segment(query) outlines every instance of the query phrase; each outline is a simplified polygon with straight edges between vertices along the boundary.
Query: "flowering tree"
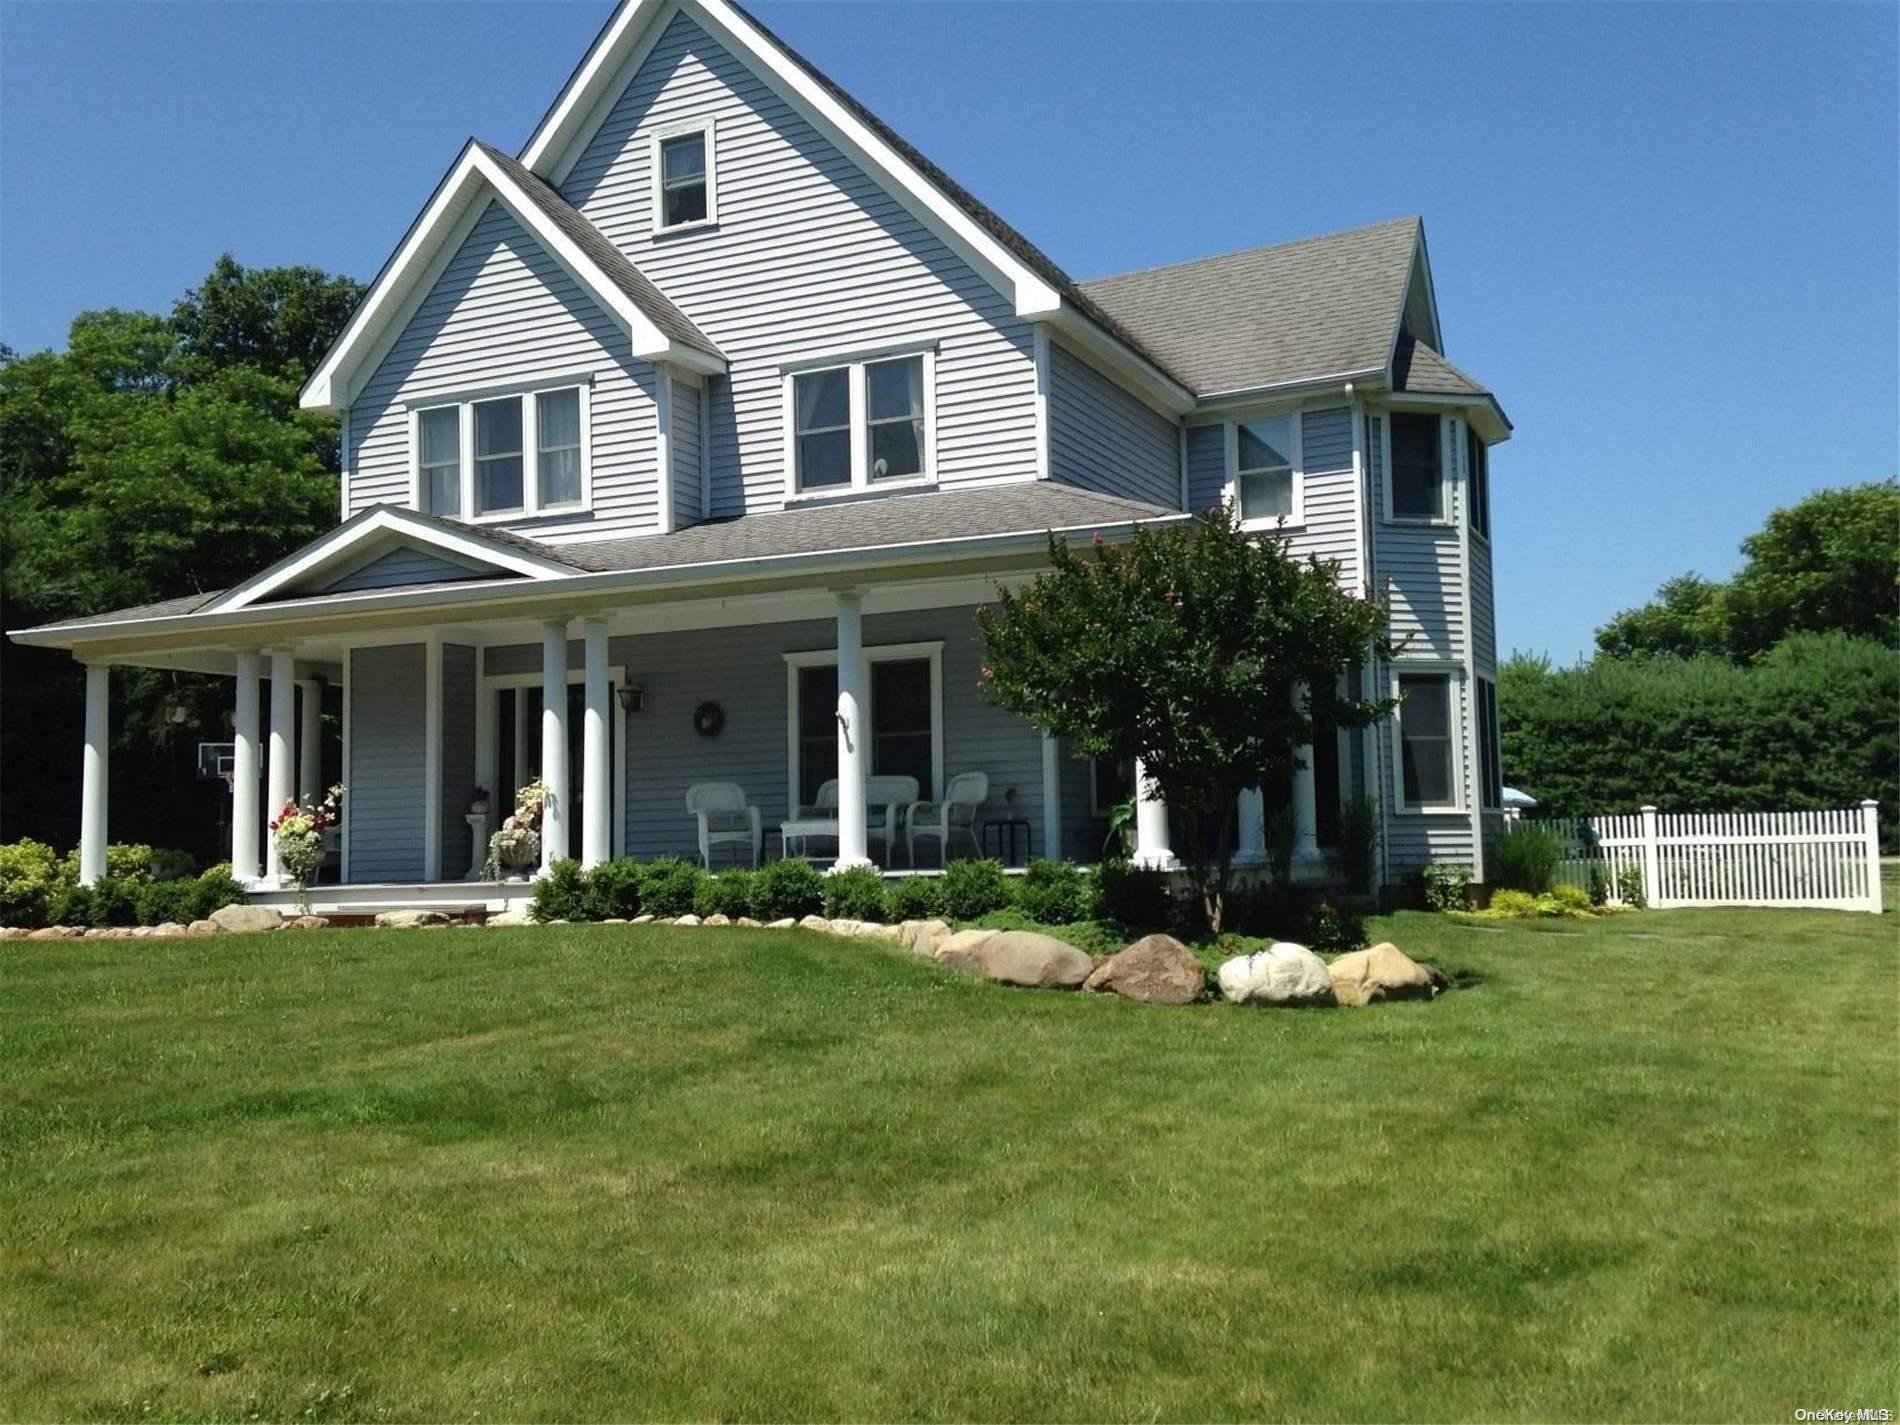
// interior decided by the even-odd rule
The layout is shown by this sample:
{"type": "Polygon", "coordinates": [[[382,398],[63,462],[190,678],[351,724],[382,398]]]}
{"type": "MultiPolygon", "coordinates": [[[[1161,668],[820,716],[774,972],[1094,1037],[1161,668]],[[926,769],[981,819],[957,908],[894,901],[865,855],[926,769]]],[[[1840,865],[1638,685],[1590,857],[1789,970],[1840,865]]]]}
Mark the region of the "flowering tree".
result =
{"type": "Polygon", "coordinates": [[[309,886],[318,879],[324,854],[323,834],[338,822],[344,789],[341,784],[330,787],[321,802],[309,804],[289,800],[269,824],[277,849],[279,866],[297,885],[300,908],[307,913],[309,909],[309,886]]]}
{"type": "Polygon", "coordinates": [[[1244,790],[1283,783],[1298,764],[1296,749],[1312,741],[1315,717],[1334,727],[1363,726],[1389,713],[1390,701],[1348,699],[1337,691],[1344,674],[1374,654],[1389,656],[1386,607],[1341,590],[1335,564],[1296,558],[1281,535],[1248,533],[1224,506],[1195,521],[1137,533],[1127,545],[1105,545],[1098,534],[1086,556],[1052,535],[1049,570],[978,614],[988,656],[980,684],[989,701],[1017,713],[1048,734],[1070,738],[1083,756],[1141,760],[1149,780],[1182,816],[1184,850],[1211,928],[1220,931],[1234,845],[1236,801],[1244,790]]]}

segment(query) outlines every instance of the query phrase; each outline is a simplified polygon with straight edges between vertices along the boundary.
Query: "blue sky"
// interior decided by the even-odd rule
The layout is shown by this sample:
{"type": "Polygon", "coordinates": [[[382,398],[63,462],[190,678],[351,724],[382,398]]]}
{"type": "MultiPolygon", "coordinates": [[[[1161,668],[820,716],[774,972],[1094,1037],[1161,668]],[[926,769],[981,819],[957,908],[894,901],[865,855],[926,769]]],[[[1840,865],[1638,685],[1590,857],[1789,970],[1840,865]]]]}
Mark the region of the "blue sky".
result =
{"type": "MultiPolygon", "coordinates": [[[[1592,628],[1675,572],[1729,573],[1740,537],[1811,488],[1894,473],[1900,270],[1895,6],[1719,5],[870,4],[762,3],[765,20],[1081,278],[1288,239],[1416,211],[1425,215],[1449,356],[1497,390],[1518,431],[1494,462],[1500,642],[1569,659],[1588,648],[1592,628]]],[[[0,3],[0,339],[20,350],[58,344],[74,311],[108,305],[164,309],[227,248],[246,264],[305,263],[371,277],[469,133],[517,148],[610,10],[609,3],[257,3],[0,3]]]]}

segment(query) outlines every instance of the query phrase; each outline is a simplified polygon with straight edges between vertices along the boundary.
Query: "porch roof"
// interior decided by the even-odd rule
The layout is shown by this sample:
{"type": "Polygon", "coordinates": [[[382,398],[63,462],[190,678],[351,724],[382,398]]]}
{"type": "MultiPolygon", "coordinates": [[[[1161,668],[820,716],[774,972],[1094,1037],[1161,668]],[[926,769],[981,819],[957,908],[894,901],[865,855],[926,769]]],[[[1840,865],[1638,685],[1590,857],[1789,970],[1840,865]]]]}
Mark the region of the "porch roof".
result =
{"type": "MultiPolygon", "coordinates": [[[[821,503],[697,524],[674,532],[556,545],[501,530],[468,526],[402,509],[403,521],[441,526],[468,540],[493,543],[499,550],[536,556],[564,569],[530,579],[473,579],[283,599],[242,609],[215,608],[228,591],[211,591],[8,632],[21,642],[67,648],[100,638],[212,628],[328,611],[365,611],[439,595],[461,599],[559,591],[600,593],[661,578],[673,585],[725,579],[916,564],[932,558],[1003,552],[1040,544],[1049,533],[1129,532],[1137,524],[1188,519],[1181,511],[1047,481],[1038,481],[821,503]]],[[[334,538],[334,530],[305,549],[334,538]]]]}

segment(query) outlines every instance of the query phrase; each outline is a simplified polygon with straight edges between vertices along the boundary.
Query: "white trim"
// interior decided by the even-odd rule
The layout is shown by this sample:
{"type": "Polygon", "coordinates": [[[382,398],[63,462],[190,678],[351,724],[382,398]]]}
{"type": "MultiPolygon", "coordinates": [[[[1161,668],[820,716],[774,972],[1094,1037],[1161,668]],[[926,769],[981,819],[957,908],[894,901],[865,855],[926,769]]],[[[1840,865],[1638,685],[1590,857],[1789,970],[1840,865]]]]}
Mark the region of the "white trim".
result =
{"type": "Polygon", "coordinates": [[[1394,526],[1427,529],[1454,527],[1457,521],[1451,486],[1451,474],[1446,464],[1445,427],[1449,417],[1445,412],[1420,410],[1394,412],[1387,410],[1383,430],[1382,454],[1384,458],[1382,516],[1385,523],[1394,526]],[[1441,515],[1434,517],[1395,514],[1394,499],[1396,461],[1394,427],[1390,417],[1394,414],[1431,415],[1436,419],[1439,429],[1439,486],[1441,515]]]}
{"type": "Polygon", "coordinates": [[[584,137],[583,129],[611,93],[617,95],[638,71],[627,67],[650,32],[658,32],[677,9],[701,25],[758,76],[801,111],[817,131],[853,157],[916,217],[1013,299],[1017,316],[1031,317],[1061,308],[1060,293],[930,182],[857,115],[722,0],[634,0],[616,13],[522,151],[521,162],[540,175],[552,174],[584,137]]]}
{"type": "MultiPolygon", "coordinates": [[[[529,672],[490,675],[485,670],[485,656],[478,657],[476,684],[481,707],[489,708],[497,694],[506,689],[516,689],[514,775],[519,783],[524,781],[526,758],[539,746],[540,728],[526,726],[527,690],[541,688],[543,676],[538,665],[529,672]]],[[[608,671],[612,726],[611,736],[612,824],[610,842],[613,857],[625,856],[627,772],[627,715],[617,695],[620,688],[627,685],[626,665],[609,662],[608,671]]],[[[512,805],[494,785],[490,784],[495,829],[499,829],[501,819],[512,812],[512,805]]],[[[494,745],[487,752],[497,770],[499,766],[499,720],[490,716],[486,736],[494,745]]],[[[567,674],[568,685],[585,684],[584,650],[580,666],[569,656],[567,674]]],[[[484,757],[484,746],[477,744],[477,763],[484,757]]]]}
{"type": "Polygon", "coordinates": [[[430,630],[425,638],[424,740],[424,808],[423,880],[441,881],[442,833],[441,811],[443,774],[442,751],[443,645],[440,630],[430,630]]]}
{"type": "Polygon", "coordinates": [[[409,431],[410,505],[419,512],[473,526],[519,522],[546,515],[587,513],[592,508],[591,405],[592,372],[580,375],[511,382],[491,388],[468,388],[438,396],[418,396],[409,400],[409,431]],[[512,399],[519,402],[521,427],[522,505],[512,508],[478,512],[475,507],[477,457],[475,451],[475,407],[512,399]],[[577,394],[581,499],[553,504],[541,503],[538,400],[573,390],[577,394]],[[459,410],[459,510],[440,513],[424,509],[419,421],[426,412],[448,409],[459,410]]]}
{"type": "MultiPolygon", "coordinates": [[[[945,787],[942,661],[943,640],[929,640],[904,643],[865,646],[863,650],[867,743],[874,755],[876,732],[870,669],[877,662],[929,659],[930,666],[932,718],[932,787],[921,789],[923,800],[936,800],[945,787]]],[[[838,652],[834,648],[783,652],[787,680],[787,808],[798,807],[800,721],[798,677],[801,668],[838,665],[838,652]]],[[[866,775],[873,775],[867,759],[866,775]]]]}
{"type": "Polygon", "coordinates": [[[476,535],[465,535],[393,507],[382,506],[366,512],[215,599],[200,614],[245,611],[273,593],[342,560],[364,542],[387,531],[474,561],[480,565],[532,578],[565,577],[575,573],[570,567],[492,543],[476,535]]]}
{"type": "Polygon", "coordinates": [[[716,227],[718,222],[716,164],[716,116],[709,115],[665,123],[654,128],[649,134],[649,150],[651,206],[650,231],[655,238],[666,237],[716,227]],[[664,197],[662,161],[663,145],[668,141],[695,134],[702,136],[704,164],[703,180],[706,191],[706,217],[670,226],[664,222],[664,197]]]}
{"type": "Polygon", "coordinates": [[[354,797],[352,790],[352,702],[353,692],[352,665],[355,646],[346,641],[342,646],[340,684],[342,707],[340,776],[345,790],[342,811],[338,874],[340,882],[347,883],[350,875],[350,852],[354,797]]]}
{"type": "MultiPolygon", "coordinates": [[[[409,303],[429,274],[440,277],[442,250],[454,255],[448,239],[466,236],[483,207],[481,197],[491,195],[627,334],[631,354],[651,361],[673,356],[678,348],[600,268],[489,156],[471,141],[463,151],[299,396],[302,408],[342,410],[353,400],[353,377],[366,366],[364,359],[402,311],[414,312],[409,303]]],[[[699,360],[724,368],[711,353],[696,353],[699,360]]]]}
{"type": "Polygon", "coordinates": [[[675,512],[672,427],[673,423],[672,396],[670,368],[663,363],[654,366],[655,395],[654,400],[654,435],[656,486],[655,533],[671,533],[676,525],[675,512]]]}
{"type": "MultiPolygon", "coordinates": [[[[1441,457],[1447,478],[1449,511],[1458,529],[1460,637],[1463,646],[1461,702],[1465,705],[1467,734],[1460,732],[1459,743],[1469,742],[1469,755],[1462,759],[1464,776],[1482,776],[1482,755],[1477,740],[1482,736],[1476,703],[1475,639],[1473,635],[1471,600],[1472,591],[1468,477],[1464,455],[1465,422],[1455,416],[1440,418],[1442,446],[1441,457]]],[[[1484,794],[1475,784],[1463,788],[1471,817],[1473,854],[1472,879],[1481,883],[1486,880],[1483,838],[1484,794]]]]}
{"type": "Polygon", "coordinates": [[[696,383],[699,394],[698,410],[699,488],[699,519],[703,522],[713,519],[713,477],[711,453],[712,433],[711,423],[712,381],[700,378],[696,383]]]}
{"type": "Polygon", "coordinates": [[[1404,799],[1402,708],[1396,708],[1389,721],[1392,756],[1391,802],[1394,815],[1407,816],[1450,815],[1464,817],[1470,812],[1465,803],[1465,740],[1459,730],[1463,698],[1464,666],[1460,661],[1442,659],[1401,659],[1388,665],[1389,695],[1396,702],[1400,697],[1400,677],[1443,677],[1447,686],[1448,743],[1451,755],[1451,784],[1455,798],[1452,802],[1411,804],[1404,799]]]}
{"type": "Polygon", "coordinates": [[[1041,735],[1041,782],[1044,859],[1054,861],[1062,860],[1062,817],[1060,775],[1060,755],[1057,738],[1044,731],[1041,735]]]}
{"type": "Polygon", "coordinates": [[[1224,422],[1225,499],[1237,515],[1242,515],[1239,487],[1240,472],[1238,464],[1238,426],[1247,422],[1285,419],[1289,426],[1288,471],[1291,509],[1285,517],[1241,517],[1241,528],[1252,531],[1295,530],[1304,527],[1303,409],[1295,408],[1247,417],[1238,416],[1224,422]]]}
{"type": "Polygon", "coordinates": [[[936,338],[871,349],[860,349],[834,358],[816,357],[780,365],[784,481],[783,500],[787,506],[876,492],[923,489],[937,484],[936,338]],[[869,473],[868,365],[914,359],[920,360],[924,432],[921,470],[918,474],[873,480],[869,473]],[[796,385],[798,378],[833,371],[845,371],[848,387],[848,443],[851,477],[847,484],[801,489],[799,484],[796,385]]]}
{"type": "Polygon", "coordinates": [[[1034,386],[1033,405],[1034,409],[1035,467],[1036,479],[1046,480],[1052,477],[1051,383],[1050,331],[1045,324],[1037,323],[1032,330],[1032,355],[1034,386]]]}

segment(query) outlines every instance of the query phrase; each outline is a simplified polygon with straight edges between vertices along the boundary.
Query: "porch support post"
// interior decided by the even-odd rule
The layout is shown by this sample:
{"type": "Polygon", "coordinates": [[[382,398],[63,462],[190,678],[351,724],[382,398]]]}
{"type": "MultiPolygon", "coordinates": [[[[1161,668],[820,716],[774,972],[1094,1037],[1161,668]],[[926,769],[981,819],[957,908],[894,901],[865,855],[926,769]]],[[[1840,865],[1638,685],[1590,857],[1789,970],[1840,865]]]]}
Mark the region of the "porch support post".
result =
{"type": "MultiPolygon", "coordinates": [[[[1295,863],[1319,863],[1323,858],[1317,839],[1317,807],[1313,744],[1307,743],[1295,748],[1296,764],[1292,780],[1292,806],[1295,835],[1293,857],[1295,863]]],[[[1307,688],[1303,683],[1296,689],[1295,698],[1301,702],[1306,701],[1307,688]]]]}
{"type": "Polygon", "coordinates": [[[1053,862],[1062,860],[1060,761],[1058,739],[1047,733],[1043,733],[1041,739],[1043,847],[1043,858],[1053,862]]]}
{"type": "Polygon", "coordinates": [[[440,633],[431,629],[424,647],[424,804],[423,881],[437,882],[443,878],[442,850],[443,836],[442,810],[443,804],[443,648],[440,633]]]}
{"type": "Polygon", "coordinates": [[[110,673],[108,664],[85,664],[85,697],[79,884],[89,887],[106,874],[109,736],[109,707],[110,673]]]}
{"type": "Polygon", "coordinates": [[[864,671],[862,632],[862,594],[854,589],[837,592],[837,720],[839,838],[835,870],[870,866],[866,818],[866,774],[864,671]]]}
{"type": "MultiPolygon", "coordinates": [[[[295,672],[293,651],[287,648],[273,648],[270,657],[270,708],[266,770],[270,815],[274,817],[294,795],[293,756],[295,716],[295,672]]],[[[274,887],[282,882],[276,836],[268,836],[265,843],[265,872],[268,883],[274,887]]]]}
{"type": "Polygon", "coordinates": [[[232,834],[231,864],[233,877],[248,886],[258,880],[259,826],[258,782],[259,685],[260,659],[256,650],[239,650],[236,655],[236,681],[234,718],[232,834]]]}
{"type": "Polygon", "coordinates": [[[608,674],[608,640],[606,622],[601,618],[583,619],[584,667],[583,779],[584,785],[581,863],[589,869],[611,858],[611,812],[612,804],[610,738],[611,715],[608,674]]]}
{"type": "Polygon", "coordinates": [[[300,800],[315,800],[321,795],[322,735],[321,729],[322,683],[315,679],[298,680],[301,709],[298,754],[297,794],[300,800]]]}
{"type": "Polygon", "coordinates": [[[543,700],[541,777],[548,791],[542,823],[542,869],[544,873],[553,861],[568,857],[568,816],[567,627],[565,618],[543,624],[542,647],[543,700]]]}
{"type": "Polygon", "coordinates": [[[1262,789],[1256,787],[1242,791],[1237,800],[1237,841],[1233,861],[1235,865],[1256,866],[1265,862],[1264,824],[1264,801],[1262,789]]]}
{"type": "Polygon", "coordinates": [[[1151,782],[1142,761],[1137,759],[1135,766],[1136,830],[1135,865],[1143,869],[1176,870],[1181,865],[1169,846],[1168,812],[1158,787],[1151,782]]]}

